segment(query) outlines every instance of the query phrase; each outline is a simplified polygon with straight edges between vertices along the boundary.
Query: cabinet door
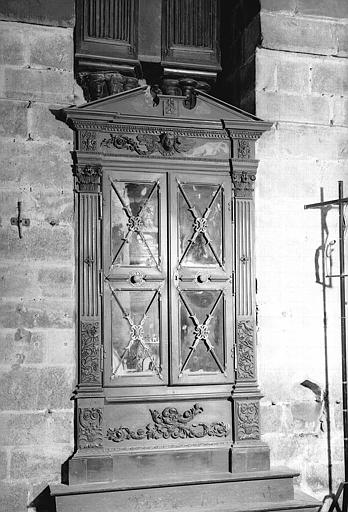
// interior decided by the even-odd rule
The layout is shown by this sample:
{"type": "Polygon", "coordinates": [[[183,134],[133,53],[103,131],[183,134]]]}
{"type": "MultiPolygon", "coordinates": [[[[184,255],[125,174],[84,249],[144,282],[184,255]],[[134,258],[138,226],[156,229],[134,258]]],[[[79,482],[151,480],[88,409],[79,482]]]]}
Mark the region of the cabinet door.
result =
{"type": "Polygon", "coordinates": [[[171,176],[171,229],[172,233],[171,270],[173,280],[172,293],[172,347],[171,368],[172,382],[178,384],[195,384],[224,383],[233,381],[233,315],[232,292],[232,230],[230,209],[231,203],[231,182],[228,176],[214,176],[195,173],[194,175],[178,174],[171,176]]]}
{"type": "Polygon", "coordinates": [[[104,338],[106,350],[105,385],[116,386],[166,384],[167,380],[167,286],[166,282],[167,270],[166,247],[167,232],[166,179],[164,175],[149,173],[109,171],[105,173],[103,186],[104,204],[103,226],[104,234],[103,259],[104,267],[104,338]]]}

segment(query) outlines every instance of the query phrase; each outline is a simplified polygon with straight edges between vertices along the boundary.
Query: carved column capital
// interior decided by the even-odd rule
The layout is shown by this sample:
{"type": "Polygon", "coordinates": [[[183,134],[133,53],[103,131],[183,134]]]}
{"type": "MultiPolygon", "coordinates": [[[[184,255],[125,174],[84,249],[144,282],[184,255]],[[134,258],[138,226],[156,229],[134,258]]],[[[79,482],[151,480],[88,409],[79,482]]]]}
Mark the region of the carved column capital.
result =
{"type": "Polygon", "coordinates": [[[85,164],[87,165],[76,165],[73,169],[73,173],[77,180],[77,185],[80,192],[85,192],[94,193],[99,192],[101,181],[102,171],[102,167],[99,165],[85,164]]]}
{"type": "Polygon", "coordinates": [[[256,179],[256,171],[252,171],[248,169],[249,170],[233,170],[232,178],[234,189],[235,197],[240,198],[252,198],[254,190],[254,183],[256,179]]]}

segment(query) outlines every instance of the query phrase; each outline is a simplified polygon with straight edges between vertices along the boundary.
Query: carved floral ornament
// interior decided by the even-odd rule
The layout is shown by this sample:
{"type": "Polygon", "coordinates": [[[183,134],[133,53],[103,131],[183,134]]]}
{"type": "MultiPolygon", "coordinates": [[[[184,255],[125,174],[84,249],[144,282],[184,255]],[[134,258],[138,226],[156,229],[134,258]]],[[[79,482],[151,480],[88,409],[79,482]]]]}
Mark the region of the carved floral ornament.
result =
{"type": "Polygon", "coordinates": [[[103,443],[102,426],[103,412],[101,408],[82,408],[78,410],[78,445],[80,449],[92,448],[101,447],[103,443]]]}
{"type": "Polygon", "coordinates": [[[193,438],[214,437],[222,438],[227,436],[230,431],[230,426],[222,422],[215,422],[208,424],[203,422],[190,424],[195,417],[203,412],[203,408],[197,402],[193,407],[180,414],[176,408],[172,407],[167,407],[161,412],[154,410],[150,410],[150,412],[153,422],[148,424],[143,428],[133,429],[125,426],[121,426],[117,428],[108,428],[106,434],[108,440],[118,443],[126,440],[161,439],[178,439],[193,438]]]}
{"type": "Polygon", "coordinates": [[[236,407],[236,434],[237,440],[256,440],[260,438],[259,415],[259,403],[260,402],[256,401],[247,400],[242,402],[237,402],[236,407]]]}
{"type": "Polygon", "coordinates": [[[238,360],[237,375],[240,380],[244,380],[253,379],[255,376],[254,334],[254,324],[252,320],[239,320],[237,327],[237,356],[238,360]]]}
{"type": "Polygon", "coordinates": [[[100,352],[99,329],[99,322],[81,322],[81,383],[99,383],[101,379],[100,362],[100,352]]]}

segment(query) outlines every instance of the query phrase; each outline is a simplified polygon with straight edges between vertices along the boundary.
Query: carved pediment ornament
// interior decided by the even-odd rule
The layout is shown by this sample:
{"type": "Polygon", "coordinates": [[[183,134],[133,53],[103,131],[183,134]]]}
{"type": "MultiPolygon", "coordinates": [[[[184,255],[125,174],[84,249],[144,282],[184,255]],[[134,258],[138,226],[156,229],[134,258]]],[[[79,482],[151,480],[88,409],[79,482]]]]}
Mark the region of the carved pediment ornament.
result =
{"type": "Polygon", "coordinates": [[[202,438],[207,436],[212,437],[226,437],[230,430],[230,426],[222,422],[214,422],[209,424],[201,423],[189,424],[195,417],[203,412],[203,409],[197,402],[192,408],[187,410],[181,415],[176,408],[168,407],[161,412],[154,410],[150,410],[150,412],[153,422],[148,424],[143,428],[133,429],[125,426],[121,426],[117,428],[108,428],[106,434],[107,439],[117,443],[127,440],[160,439],[169,439],[202,438]]]}
{"type": "Polygon", "coordinates": [[[254,439],[256,440],[260,438],[259,415],[259,401],[254,401],[248,400],[244,402],[237,402],[236,412],[237,416],[236,432],[238,440],[249,440],[254,439]]]}
{"type": "Polygon", "coordinates": [[[256,172],[237,171],[233,171],[232,179],[234,187],[235,195],[236,197],[247,198],[251,198],[253,194],[254,190],[254,183],[256,179],[256,172]]]}
{"type": "Polygon", "coordinates": [[[99,190],[102,173],[102,167],[99,165],[92,165],[88,164],[88,165],[79,166],[75,166],[73,170],[73,175],[77,178],[77,182],[80,191],[85,192],[98,192],[99,190]]]}
{"type": "Polygon", "coordinates": [[[78,447],[81,449],[90,448],[101,447],[103,443],[102,426],[103,412],[101,408],[82,408],[78,410],[78,447]]]}
{"type": "Polygon", "coordinates": [[[254,326],[253,321],[249,320],[242,320],[238,321],[237,330],[237,359],[238,357],[237,375],[239,379],[252,379],[255,377],[254,344],[254,326]]]}
{"type": "Polygon", "coordinates": [[[177,134],[171,131],[167,131],[159,134],[138,134],[135,139],[126,135],[117,133],[110,133],[108,138],[104,138],[101,142],[100,145],[108,148],[113,147],[117,149],[124,149],[135,152],[141,156],[147,156],[157,152],[166,157],[171,156],[177,153],[181,153],[189,151],[194,146],[194,141],[187,138],[178,136],[177,134]]]}

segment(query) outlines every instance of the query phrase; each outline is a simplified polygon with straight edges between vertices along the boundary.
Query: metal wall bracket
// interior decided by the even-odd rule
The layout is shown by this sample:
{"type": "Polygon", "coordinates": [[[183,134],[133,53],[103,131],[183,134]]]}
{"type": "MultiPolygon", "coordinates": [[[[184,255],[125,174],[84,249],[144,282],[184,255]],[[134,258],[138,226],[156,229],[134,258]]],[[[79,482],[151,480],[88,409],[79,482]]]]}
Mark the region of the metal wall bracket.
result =
{"type": "Polygon", "coordinates": [[[30,219],[28,218],[22,218],[21,213],[22,208],[21,205],[22,205],[21,201],[18,201],[17,206],[18,213],[17,217],[13,217],[10,219],[11,225],[14,225],[18,227],[18,230],[19,238],[22,238],[22,225],[28,227],[30,224],[30,219]]]}

